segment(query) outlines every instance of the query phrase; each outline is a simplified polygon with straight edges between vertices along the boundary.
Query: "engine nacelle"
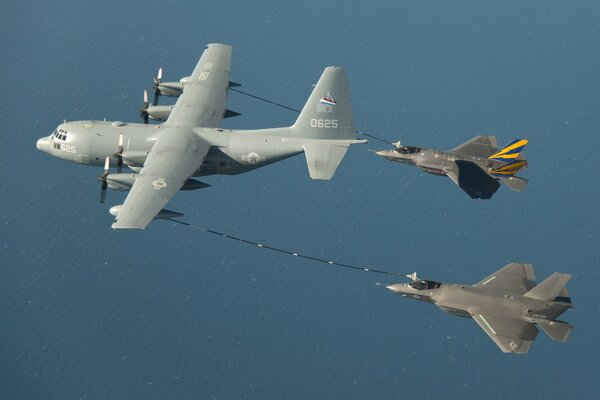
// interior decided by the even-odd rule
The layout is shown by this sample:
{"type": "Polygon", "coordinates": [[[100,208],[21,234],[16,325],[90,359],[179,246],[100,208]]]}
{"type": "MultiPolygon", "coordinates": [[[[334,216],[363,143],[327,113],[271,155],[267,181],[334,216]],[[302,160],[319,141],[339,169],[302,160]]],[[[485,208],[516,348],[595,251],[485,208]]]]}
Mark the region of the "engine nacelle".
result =
{"type": "Polygon", "coordinates": [[[176,106],[172,105],[150,105],[147,109],[148,116],[154,120],[163,121],[167,120],[172,110],[176,106]]]}
{"type": "Polygon", "coordinates": [[[186,78],[182,78],[181,82],[159,82],[158,87],[161,96],[173,97],[177,97],[181,95],[183,91],[184,84],[186,83],[186,78]]]}
{"type": "Polygon", "coordinates": [[[137,174],[118,173],[116,174],[110,174],[106,176],[107,188],[114,190],[126,191],[130,190],[135,182],[136,176],[137,174]]]}

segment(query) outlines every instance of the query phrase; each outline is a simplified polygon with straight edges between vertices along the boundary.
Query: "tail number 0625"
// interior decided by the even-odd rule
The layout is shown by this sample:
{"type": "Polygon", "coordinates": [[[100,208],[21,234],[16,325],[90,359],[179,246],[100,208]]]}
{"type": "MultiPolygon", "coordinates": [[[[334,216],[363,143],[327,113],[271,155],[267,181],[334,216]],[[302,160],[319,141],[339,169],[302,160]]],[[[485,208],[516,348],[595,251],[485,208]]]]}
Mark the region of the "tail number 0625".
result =
{"type": "Polygon", "coordinates": [[[338,128],[338,120],[336,119],[317,119],[313,118],[310,122],[312,128],[338,128]]]}

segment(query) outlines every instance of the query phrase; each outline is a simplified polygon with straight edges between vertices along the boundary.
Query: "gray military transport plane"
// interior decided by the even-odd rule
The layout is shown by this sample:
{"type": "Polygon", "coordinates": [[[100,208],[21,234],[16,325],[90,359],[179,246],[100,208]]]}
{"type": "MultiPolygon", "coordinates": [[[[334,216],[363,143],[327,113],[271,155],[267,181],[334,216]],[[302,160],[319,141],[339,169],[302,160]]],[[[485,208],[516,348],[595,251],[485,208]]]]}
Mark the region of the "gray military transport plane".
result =
{"type": "Polygon", "coordinates": [[[482,199],[489,199],[498,190],[500,180],[514,191],[522,191],[528,183],[527,179],[516,177],[515,173],[528,164],[524,158],[519,158],[520,153],[528,141],[524,139],[516,139],[503,148],[499,150],[495,136],[478,136],[448,151],[443,151],[402,145],[398,142],[394,143],[396,149],[379,151],[376,154],[387,159],[418,167],[430,174],[442,176],[447,176],[464,190],[471,198],[482,199]]]}
{"type": "MultiPolygon", "coordinates": [[[[114,229],[143,229],[155,218],[169,218],[182,215],[163,208],[180,189],[197,189],[210,186],[191,178],[215,174],[237,174],[250,171],[301,153],[305,154],[311,179],[330,180],[350,145],[367,142],[356,138],[347,76],[341,67],[326,68],[295,123],[290,127],[243,131],[217,128],[228,111],[226,107],[228,88],[232,86],[229,78],[232,50],[231,46],[220,44],[208,44],[191,76],[181,80],[180,88],[166,95],[179,96],[176,104],[168,109],[166,123],[155,125],[114,122],[84,121],[66,122],[58,126],[52,134],[37,141],[37,149],[56,157],[79,164],[106,167],[100,179],[102,183],[101,202],[106,188],[130,191],[123,204],[112,207],[110,211],[116,218],[112,225],[114,229]],[[134,173],[109,173],[110,164],[129,167],[134,173]]],[[[158,90],[163,85],[160,74],[154,87],[158,90]]]]}
{"type": "Polygon", "coordinates": [[[566,342],[573,328],[567,323],[555,319],[573,306],[565,286],[572,276],[564,273],[555,273],[536,286],[534,271],[531,264],[511,263],[474,285],[449,284],[417,278],[416,273],[409,275],[413,282],[406,284],[395,284],[386,287],[393,292],[403,296],[434,304],[442,310],[452,315],[473,318],[503,352],[516,353],[526,353],[536,337],[539,327],[554,340],[566,342]]]}

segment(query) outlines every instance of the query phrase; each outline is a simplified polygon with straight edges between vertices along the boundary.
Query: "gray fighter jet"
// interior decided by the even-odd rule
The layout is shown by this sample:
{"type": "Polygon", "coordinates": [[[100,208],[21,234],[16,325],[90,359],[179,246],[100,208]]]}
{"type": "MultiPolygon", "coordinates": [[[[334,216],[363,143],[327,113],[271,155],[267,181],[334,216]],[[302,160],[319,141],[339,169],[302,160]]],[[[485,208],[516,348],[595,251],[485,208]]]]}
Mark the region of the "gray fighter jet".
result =
{"type": "MultiPolygon", "coordinates": [[[[100,178],[102,203],[107,189],[130,190],[124,204],[112,207],[109,212],[116,217],[113,229],[133,228],[143,229],[155,218],[169,218],[182,215],[163,208],[179,190],[199,189],[209,186],[190,177],[218,174],[240,174],[304,152],[311,178],[326,180],[331,179],[350,145],[367,142],[356,138],[347,76],[341,67],[326,68],[294,125],[290,127],[243,131],[218,128],[224,116],[236,115],[226,108],[228,88],[233,86],[229,79],[232,49],[229,45],[210,44],[206,48],[191,76],[184,78],[178,83],[163,83],[161,71],[155,82],[155,105],[157,93],[178,97],[176,104],[159,110],[160,118],[166,118],[165,124],[155,125],[100,121],[86,121],[66,122],[58,126],[52,134],[37,141],[37,148],[55,157],[80,164],[95,166],[104,165],[104,173],[100,178]],[[111,163],[117,166],[117,174],[109,173],[111,163]],[[120,173],[123,165],[131,169],[133,173],[120,173]]],[[[142,116],[146,123],[151,112],[146,95],[142,116]]]]}
{"type": "Polygon", "coordinates": [[[452,315],[473,318],[503,352],[516,353],[526,353],[536,337],[539,327],[554,340],[566,342],[573,328],[567,323],[555,319],[573,306],[565,286],[572,276],[564,273],[555,273],[536,286],[534,271],[531,264],[511,263],[474,285],[449,284],[417,278],[416,273],[410,275],[411,283],[385,286],[390,290],[403,296],[434,304],[442,310],[452,315]]]}
{"type": "Polygon", "coordinates": [[[375,154],[390,160],[416,166],[428,173],[441,176],[447,176],[464,190],[471,198],[482,199],[489,199],[498,190],[499,180],[515,191],[522,191],[528,183],[527,179],[516,177],[515,173],[528,164],[524,158],[519,158],[520,153],[528,141],[524,139],[516,139],[498,151],[495,136],[478,136],[449,151],[443,151],[402,145],[398,142],[394,144],[396,148],[392,150],[382,150],[375,154]]]}

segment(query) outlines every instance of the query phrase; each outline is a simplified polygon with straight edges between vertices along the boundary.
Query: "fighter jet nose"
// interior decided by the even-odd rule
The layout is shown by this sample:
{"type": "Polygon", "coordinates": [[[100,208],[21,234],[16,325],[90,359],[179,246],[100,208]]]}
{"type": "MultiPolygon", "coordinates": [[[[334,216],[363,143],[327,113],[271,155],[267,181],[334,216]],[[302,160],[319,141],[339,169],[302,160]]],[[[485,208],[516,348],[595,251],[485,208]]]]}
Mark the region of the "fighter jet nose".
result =
{"type": "Polygon", "coordinates": [[[51,147],[51,145],[50,141],[47,137],[43,137],[43,138],[38,139],[36,143],[36,148],[40,151],[47,152],[45,153],[50,153],[51,147]]]}
{"type": "Polygon", "coordinates": [[[397,293],[402,292],[401,287],[404,285],[400,284],[396,284],[394,285],[390,285],[386,286],[387,289],[395,293],[397,293]]]}
{"type": "Polygon", "coordinates": [[[383,150],[375,152],[376,155],[384,157],[386,154],[386,150],[383,150]]]}

